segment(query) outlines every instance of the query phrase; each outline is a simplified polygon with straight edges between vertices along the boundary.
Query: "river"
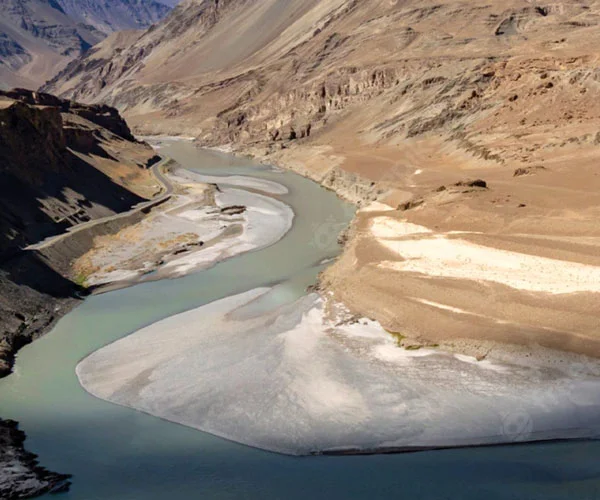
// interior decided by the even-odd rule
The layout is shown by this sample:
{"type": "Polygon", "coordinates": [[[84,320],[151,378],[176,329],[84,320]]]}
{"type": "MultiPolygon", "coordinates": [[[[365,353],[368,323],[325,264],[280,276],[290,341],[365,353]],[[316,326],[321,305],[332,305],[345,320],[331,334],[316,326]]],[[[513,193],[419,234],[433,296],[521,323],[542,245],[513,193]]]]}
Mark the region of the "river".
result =
{"type": "Polygon", "coordinates": [[[83,500],[104,499],[259,499],[352,498],[469,499],[600,499],[600,442],[552,443],[452,450],[399,455],[297,458],[261,451],[94,398],[80,387],[74,370],[79,361],[101,347],[157,321],[231,295],[262,286],[277,284],[276,299],[283,303],[300,297],[324,264],[340,251],[334,234],[351,220],[353,208],[312,182],[288,172],[280,172],[214,152],[198,151],[190,144],[178,142],[167,145],[161,151],[189,169],[212,175],[245,175],[274,181],[286,186],[290,193],[280,196],[296,213],[292,230],[274,246],[227,260],[208,270],[177,279],[152,282],[90,298],[60,321],[52,332],[20,351],[14,374],[0,381],[0,408],[2,417],[18,420],[28,436],[27,448],[40,456],[41,463],[49,469],[73,474],[73,487],[62,498],[83,500]]]}

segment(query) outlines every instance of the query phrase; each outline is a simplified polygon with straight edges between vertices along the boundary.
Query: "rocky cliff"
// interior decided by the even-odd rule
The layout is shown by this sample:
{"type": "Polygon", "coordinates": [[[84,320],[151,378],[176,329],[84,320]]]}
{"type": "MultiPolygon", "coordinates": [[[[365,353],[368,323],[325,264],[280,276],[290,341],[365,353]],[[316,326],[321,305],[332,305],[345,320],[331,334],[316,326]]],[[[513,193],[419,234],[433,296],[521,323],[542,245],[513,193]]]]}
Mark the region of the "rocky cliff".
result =
{"type": "Polygon", "coordinates": [[[0,4],[0,89],[21,86],[36,88],[59,71],[70,60],[83,54],[92,46],[113,32],[117,30],[146,28],[163,17],[170,11],[169,7],[153,0],[92,0],[82,1],[60,0],[3,0],[0,4]]]}
{"type": "Polygon", "coordinates": [[[0,492],[1,498],[8,500],[27,498],[46,493],[58,493],[67,490],[69,486],[69,476],[51,472],[38,465],[37,457],[24,449],[25,435],[18,427],[17,423],[13,421],[0,421],[0,492]]]}

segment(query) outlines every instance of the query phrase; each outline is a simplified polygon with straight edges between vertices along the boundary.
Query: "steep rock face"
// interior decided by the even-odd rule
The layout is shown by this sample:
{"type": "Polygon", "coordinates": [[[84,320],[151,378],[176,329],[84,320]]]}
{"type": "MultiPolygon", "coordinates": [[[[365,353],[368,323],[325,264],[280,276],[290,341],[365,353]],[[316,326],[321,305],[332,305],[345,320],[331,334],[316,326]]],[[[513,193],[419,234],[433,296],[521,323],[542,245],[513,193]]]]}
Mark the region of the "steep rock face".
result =
{"type": "Polygon", "coordinates": [[[63,66],[69,60],[82,54],[91,46],[103,39],[105,35],[91,26],[81,24],[70,18],[56,2],[48,0],[7,0],[0,3],[0,45],[3,56],[0,60],[0,88],[20,85],[34,87],[42,83],[63,66]]]}
{"type": "Polygon", "coordinates": [[[21,86],[36,88],[64,67],[68,61],[83,54],[92,46],[114,31],[135,28],[146,28],[166,15],[171,8],[153,0],[89,0],[84,2],[65,0],[4,0],[0,5],[0,89],[21,86]]]}
{"type": "Polygon", "coordinates": [[[0,33],[0,58],[1,64],[11,71],[15,71],[30,62],[32,58],[28,51],[13,38],[5,33],[0,33]]]}
{"type": "Polygon", "coordinates": [[[92,139],[87,145],[71,128],[69,115],[80,116],[90,123],[98,122],[95,133],[100,134],[100,127],[104,128],[122,140],[134,141],[127,126],[113,109],[100,106],[80,106],[42,95],[36,98],[29,92],[0,92],[0,96],[15,100],[0,111],[0,154],[3,160],[0,170],[0,198],[2,233],[0,237],[0,252],[21,247],[25,243],[31,243],[62,230],[69,226],[111,212],[118,212],[142,199],[114,183],[111,179],[84,162],[72,152],[102,154],[101,136],[94,137],[93,128],[78,127],[92,139]]]}
{"type": "Polygon", "coordinates": [[[13,421],[0,421],[0,494],[2,499],[9,499],[28,498],[50,492],[58,493],[69,488],[69,476],[51,472],[38,465],[36,456],[24,449],[25,434],[19,429],[17,423],[13,421]]]}
{"type": "MultiPolygon", "coordinates": [[[[180,50],[178,46],[194,45],[196,40],[204,35],[228,12],[250,0],[217,0],[204,1],[188,0],[177,6],[169,16],[156,28],[152,28],[145,32],[116,33],[90,51],[89,57],[74,60],[53,79],[57,82],[74,78],[74,82],[67,82],[67,86],[77,86],[76,90],[67,92],[61,88],[63,94],[83,102],[102,101],[101,96],[105,88],[112,93],[115,82],[125,81],[144,67],[143,59],[151,58],[158,65],[162,64],[163,58],[168,58],[175,54],[182,54],[188,50],[180,50]],[[153,53],[156,46],[161,55],[154,57],[153,53]]],[[[155,99],[156,105],[166,100],[170,94],[183,92],[187,95],[191,90],[168,79],[165,83],[143,89],[135,86],[125,100],[139,102],[140,98],[155,99]]],[[[201,65],[206,52],[188,62],[194,67],[201,65]]],[[[49,82],[42,90],[54,88],[58,91],[59,86],[49,82]]],[[[223,54],[212,53],[211,58],[221,59],[223,54]]],[[[109,97],[105,102],[111,102],[109,97]]]]}
{"type": "Polygon", "coordinates": [[[0,92],[0,96],[20,102],[24,103],[30,106],[47,106],[66,114],[76,115],[97,125],[130,142],[135,142],[135,139],[131,133],[129,126],[116,109],[106,105],[84,105],[77,102],[58,98],[52,95],[39,92],[33,92],[23,89],[12,89],[14,90],[0,92]]]}

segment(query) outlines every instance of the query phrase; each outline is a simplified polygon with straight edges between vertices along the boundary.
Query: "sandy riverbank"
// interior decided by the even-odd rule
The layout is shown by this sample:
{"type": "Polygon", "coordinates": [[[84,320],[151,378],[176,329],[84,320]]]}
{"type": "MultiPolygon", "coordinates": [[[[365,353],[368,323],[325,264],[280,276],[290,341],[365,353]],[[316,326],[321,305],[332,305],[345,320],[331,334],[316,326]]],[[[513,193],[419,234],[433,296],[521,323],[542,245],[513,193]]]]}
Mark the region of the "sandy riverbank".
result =
{"type": "MultiPolygon", "coordinates": [[[[527,227],[515,223],[502,225],[489,214],[470,212],[454,217],[443,214],[444,209],[452,211],[453,207],[418,207],[405,212],[380,202],[358,211],[343,256],[322,275],[322,286],[357,314],[375,318],[390,330],[400,332],[416,344],[434,343],[445,349],[485,358],[491,350],[518,351],[533,357],[538,355],[541,347],[600,357],[600,313],[598,309],[600,264],[597,252],[600,240],[591,224],[585,221],[547,231],[550,220],[529,221],[527,227]]],[[[494,196],[486,190],[480,190],[470,195],[477,198],[494,196]]]]}
{"type": "Polygon", "coordinates": [[[600,357],[600,311],[597,306],[600,295],[594,278],[600,269],[599,178],[592,162],[597,151],[574,146],[537,164],[517,170],[507,165],[484,160],[435,138],[406,140],[399,144],[352,144],[344,139],[328,135],[310,143],[293,145],[279,151],[266,151],[259,148],[239,148],[240,152],[283,166],[311,178],[360,208],[346,237],[343,255],[321,275],[320,290],[334,293],[335,299],[347,305],[354,314],[376,319],[387,329],[400,332],[416,344],[439,344],[442,348],[483,358],[492,350],[521,352],[534,357],[541,347],[600,357]],[[404,234],[412,223],[428,233],[417,237],[404,234]],[[469,186],[469,180],[483,179],[488,187],[469,186]],[[388,227],[385,235],[376,229],[385,220],[388,227]]]}
{"type": "Polygon", "coordinates": [[[461,446],[554,439],[598,437],[600,430],[597,416],[600,409],[599,368],[593,359],[547,351],[544,358],[490,356],[485,362],[463,355],[444,353],[432,348],[401,348],[402,337],[388,333],[377,322],[354,318],[344,307],[323,301],[315,293],[283,307],[265,308],[277,295],[277,289],[262,288],[227,298],[153,324],[90,355],[76,367],[82,386],[97,397],[256,447],[289,454],[461,446]]]}
{"type": "Polygon", "coordinates": [[[175,193],[168,202],[155,209],[142,221],[126,228],[114,235],[104,236],[95,239],[93,248],[74,263],[74,274],[88,286],[104,289],[116,286],[125,286],[135,282],[175,277],[210,267],[220,261],[242,253],[266,247],[278,241],[291,227],[294,215],[290,207],[270,195],[286,194],[287,188],[274,182],[237,176],[226,177],[204,176],[176,167],[168,175],[169,179],[175,186],[175,193]],[[218,186],[217,181],[226,185],[218,186]]]}

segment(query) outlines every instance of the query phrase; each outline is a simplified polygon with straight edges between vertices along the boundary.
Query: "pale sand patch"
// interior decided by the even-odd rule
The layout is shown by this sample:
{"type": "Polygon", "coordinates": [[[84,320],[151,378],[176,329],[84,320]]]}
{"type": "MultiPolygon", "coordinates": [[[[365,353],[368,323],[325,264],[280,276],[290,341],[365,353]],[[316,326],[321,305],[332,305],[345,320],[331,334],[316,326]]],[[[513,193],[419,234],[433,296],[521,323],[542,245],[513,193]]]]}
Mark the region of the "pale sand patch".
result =
{"type": "Polygon", "coordinates": [[[477,315],[477,314],[472,313],[463,309],[432,301],[425,299],[413,297],[412,299],[423,304],[427,305],[458,314],[477,315]]]}
{"type": "Polygon", "coordinates": [[[579,292],[600,292],[600,267],[589,265],[508,251],[471,243],[460,239],[449,239],[442,235],[435,235],[425,227],[384,217],[374,219],[371,225],[371,232],[380,244],[398,255],[402,260],[381,262],[378,266],[384,269],[405,272],[413,272],[437,277],[496,282],[516,289],[554,294],[563,294],[579,292]],[[403,238],[407,236],[419,236],[419,238],[403,238]]]}
{"type": "Polygon", "coordinates": [[[371,222],[370,229],[374,237],[384,239],[397,238],[411,235],[432,233],[432,231],[426,227],[408,222],[402,222],[390,217],[384,217],[377,217],[371,222]]]}
{"type": "Polygon", "coordinates": [[[223,299],[153,324],[90,355],[76,367],[81,384],[95,396],[249,445],[283,453],[302,454],[323,450],[458,446],[560,438],[594,437],[599,435],[600,385],[586,370],[575,375],[560,368],[569,364],[532,359],[509,364],[493,358],[481,364],[473,358],[424,349],[410,352],[397,346],[396,339],[375,322],[363,319],[351,324],[335,325],[325,319],[322,300],[312,294],[293,303],[264,310],[264,304],[277,304],[277,289],[261,288],[223,299]],[[524,417],[526,426],[513,427],[524,417]]]}
{"type": "Polygon", "coordinates": [[[360,212],[378,212],[395,211],[395,208],[387,204],[377,201],[375,201],[364,207],[360,209],[360,212]]]}
{"type": "Polygon", "coordinates": [[[223,238],[211,245],[194,252],[182,255],[167,262],[162,269],[172,276],[180,276],[190,272],[205,269],[224,259],[246,252],[265,248],[277,242],[291,229],[294,217],[294,212],[288,205],[275,199],[255,193],[230,188],[216,194],[217,205],[221,207],[233,205],[241,205],[246,207],[246,211],[242,215],[240,221],[242,229],[241,233],[237,236],[229,238],[223,238]]]}

